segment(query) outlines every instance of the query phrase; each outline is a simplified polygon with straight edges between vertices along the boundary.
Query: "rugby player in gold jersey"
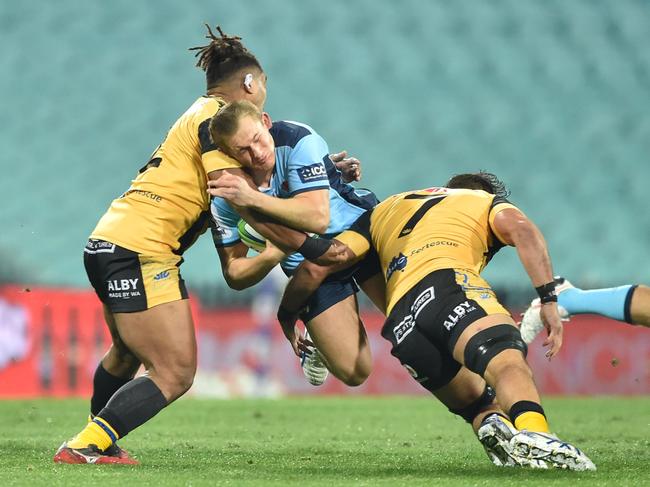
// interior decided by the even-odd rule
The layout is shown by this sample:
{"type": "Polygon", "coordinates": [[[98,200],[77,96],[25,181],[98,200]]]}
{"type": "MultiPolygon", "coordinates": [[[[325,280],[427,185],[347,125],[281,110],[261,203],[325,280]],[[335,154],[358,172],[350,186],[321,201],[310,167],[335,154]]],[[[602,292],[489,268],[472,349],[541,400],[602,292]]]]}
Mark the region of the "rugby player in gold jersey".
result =
{"type": "MultiPolygon", "coordinates": [[[[246,99],[262,109],[266,98],[266,75],[256,57],[244,47],[239,38],[225,35],[220,28],[215,36],[208,26],[208,45],[197,47],[198,65],[206,73],[207,89],[174,124],[123,195],[114,200],[93,231],[84,250],[84,262],[89,279],[104,306],[104,315],[112,337],[112,345],[98,366],[94,377],[90,420],[81,432],[61,446],[54,457],[56,463],[138,463],[115,444],[117,440],[148,420],[188,390],[193,381],[197,363],[195,334],[186,289],[179,270],[183,253],[207,228],[210,221],[209,196],[206,192],[207,180],[218,178],[222,169],[229,168],[234,173],[242,173],[238,163],[219,151],[210,138],[208,127],[210,119],[226,102],[246,99]],[[134,380],[134,375],[142,363],[148,373],[134,380]]],[[[348,173],[354,178],[359,176],[358,161],[348,159],[348,173]]],[[[343,159],[346,154],[340,153],[335,159],[343,159]]]]}
{"type": "Polygon", "coordinates": [[[498,301],[494,292],[480,274],[495,252],[505,245],[515,246],[522,264],[541,298],[541,315],[549,334],[545,342],[549,359],[559,352],[562,342],[562,325],[558,312],[551,263],[543,236],[534,224],[518,209],[506,200],[507,190],[493,174],[480,173],[455,176],[447,185],[394,195],[362,215],[351,228],[329,241],[320,244],[323,255],[301,265],[286,288],[278,316],[284,331],[297,354],[301,341],[295,330],[297,312],[327,274],[355,263],[372,249],[378,253],[385,284],[385,312],[387,319],[382,329],[382,336],[391,342],[393,354],[419,383],[431,392],[451,410],[472,424],[492,461],[498,465],[517,465],[538,468],[556,467],[577,470],[595,469],[594,465],[581,451],[550,434],[545,414],[525,356],[527,349],[511,315],[498,301]]]}

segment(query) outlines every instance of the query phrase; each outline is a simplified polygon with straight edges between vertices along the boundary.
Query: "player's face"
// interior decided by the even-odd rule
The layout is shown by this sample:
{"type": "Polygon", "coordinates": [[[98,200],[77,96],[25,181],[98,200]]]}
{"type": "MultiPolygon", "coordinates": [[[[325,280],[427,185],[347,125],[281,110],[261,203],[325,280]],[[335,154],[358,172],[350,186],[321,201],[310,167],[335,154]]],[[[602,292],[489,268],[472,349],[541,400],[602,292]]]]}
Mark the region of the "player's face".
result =
{"type": "Polygon", "coordinates": [[[236,132],[229,139],[228,144],[230,149],[231,155],[247,169],[258,171],[267,171],[273,169],[275,162],[274,142],[269,130],[271,123],[270,119],[265,112],[261,120],[250,116],[244,116],[240,121],[236,132]]]}

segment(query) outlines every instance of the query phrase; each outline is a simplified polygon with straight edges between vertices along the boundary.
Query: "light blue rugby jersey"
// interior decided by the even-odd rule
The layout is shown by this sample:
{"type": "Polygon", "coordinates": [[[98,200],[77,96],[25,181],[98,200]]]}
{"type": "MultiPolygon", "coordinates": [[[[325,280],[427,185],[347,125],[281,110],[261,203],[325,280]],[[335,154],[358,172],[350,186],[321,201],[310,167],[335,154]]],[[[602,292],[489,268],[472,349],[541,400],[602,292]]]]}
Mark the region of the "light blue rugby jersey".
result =
{"type": "MultiPolygon", "coordinates": [[[[275,142],[275,155],[276,161],[269,188],[259,188],[263,193],[280,198],[289,198],[300,193],[320,189],[329,189],[330,213],[330,222],[324,237],[332,237],[347,229],[363,213],[377,204],[377,199],[371,191],[356,188],[341,181],[341,174],[329,158],[329,150],[326,141],[307,125],[290,121],[273,122],[270,132],[275,142]]],[[[240,241],[237,225],[240,217],[224,199],[215,196],[211,204],[211,211],[216,225],[212,231],[215,247],[222,247],[233,245],[240,241]]],[[[304,258],[298,253],[289,256],[281,264],[283,269],[290,274],[304,258]]]]}

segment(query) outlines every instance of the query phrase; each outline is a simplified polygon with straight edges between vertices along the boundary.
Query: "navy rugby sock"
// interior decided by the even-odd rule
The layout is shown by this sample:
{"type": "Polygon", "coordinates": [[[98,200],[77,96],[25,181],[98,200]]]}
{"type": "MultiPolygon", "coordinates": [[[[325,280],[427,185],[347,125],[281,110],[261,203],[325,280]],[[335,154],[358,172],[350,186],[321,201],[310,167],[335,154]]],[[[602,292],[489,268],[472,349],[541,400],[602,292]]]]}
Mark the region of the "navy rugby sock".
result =
{"type": "Polygon", "coordinates": [[[149,377],[142,376],[131,381],[119,389],[111,398],[103,409],[98,413],[97,417],[107,422],[120,438],[150,419],[163,409],[168,404],[166,399],[159,388],[149,377]]]}
{"type": "Polygon", "coordinates": [[[115,392],[133,379],[131,378],[127,379],[115,376],[106,371],[101,362],[100,362],[95,372],[93,380],[93,394],[91,398],[91,404],[90,408],[92,417],[96,416],[106,405],[115,392]]]}

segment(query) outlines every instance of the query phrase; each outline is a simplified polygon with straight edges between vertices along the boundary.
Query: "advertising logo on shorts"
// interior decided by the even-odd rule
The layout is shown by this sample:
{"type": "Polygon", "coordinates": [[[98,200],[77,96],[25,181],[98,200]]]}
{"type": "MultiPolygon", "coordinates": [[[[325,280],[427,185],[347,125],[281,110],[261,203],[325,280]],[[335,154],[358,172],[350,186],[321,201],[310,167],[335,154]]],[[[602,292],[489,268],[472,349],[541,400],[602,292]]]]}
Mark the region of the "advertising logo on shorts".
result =
{"type": "Polygon", "coordinates": [[[133,297],[137,297],[141,295],[141,293],[138,289],[139,278],[130,279],[116,279],[107,281],[108,298],[114,298],[129,299],[133,297]]]}
{"type": "Polygon", "coordinates": [[[453,308],[452,313],[448,315],[446,320],[444,321],[443,326],[449,331],[463,318],[469,313],[477,310],[477,308],[468,301],[465,301],[453,308]]]}
{"type": "Polygon", "coordinates": [[[404,317],[393,329],[393,331],[397,344],[401,343],[404,339],[407,336],[412,332],[415,326],[417,317],[427,304],[428,304],[435,299],[435,292],[433,287],[429,287],[418,296],[414,301],[409,314],[404,317]]]}
{"type": "Polygon", "coordinates": [[[403,271],[407,265],[407,261],[408,259],[405,255],[400,252],[400,254],[392,259],[388,266],[386,273],[386,280],[388,281],[395,271],[403,271]]]}
{"type": "Polygon", "coordinates": [[[307,183],[311,182],[324,180],[328,180],[326,168],[322,162],[321,162],[307,166],[301,168],[297,171],[300,179],[303,183],[307,183]]]}

